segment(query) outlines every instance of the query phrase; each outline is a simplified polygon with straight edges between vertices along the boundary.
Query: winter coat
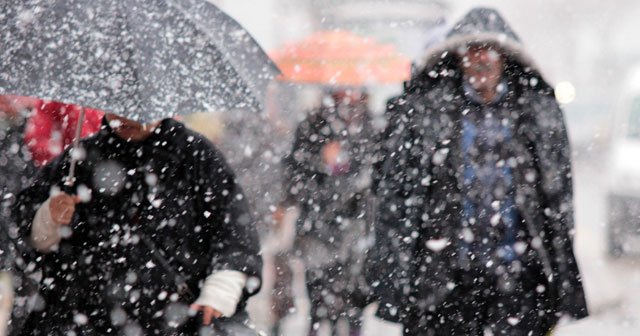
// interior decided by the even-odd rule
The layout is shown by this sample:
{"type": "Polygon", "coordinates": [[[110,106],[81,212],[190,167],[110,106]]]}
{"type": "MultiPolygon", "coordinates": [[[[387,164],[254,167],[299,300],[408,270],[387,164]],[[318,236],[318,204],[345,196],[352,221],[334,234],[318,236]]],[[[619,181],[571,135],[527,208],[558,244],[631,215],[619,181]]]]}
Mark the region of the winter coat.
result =
{"type": "Polygon", "coordinates": [[[369,268],[376,271],[369,276],[380,302],[378,315],[390,321],[412,323],[411,317],[432,314],[437,318],[438,306],[446,300],[457,300],[449,296],[455,287],[454,270],[459,267],[458,242],[463,235],[462,227],[464,163],[460,145],[463,115],[478,109],[465,94],[456,51],[470,42],[498,46],[506,55],[505,75],[510,90],[498,108],[510,114],[513,138],[507,145],[514,156],[512,162],[516,206],[523,221],[524,234],[527,238],[526,262],[542,265],[538,281],[546,293],[546,308],[553,313],[546,316],[553,324],[561,313],[579,319],[588,315],[580,274],[572,248],[574,225],[572,179],[569,142],[561,109],[555,100],[551,89],[522,50],[519,40],[496,11],[482,9],[473,11],[452,28],[446,41],[432,50],[404,94],[389,105],[392,115],[402,115],[389,131],[381,152],[385,159],[377,167],[380,178],[377,194],[381,197],[376,232],[376,249],[371,251],[369,268]]]}
{"type": "Polygon", "coordinates": [[[297,235],[296,248],[306,264],[309,290],[313,303],[312,307],[318,307],[327,295],[327,291],[336,295],[339,300],[346,299],[345,307],[339,308],[337,303],[328,308],[333,312],[345,310],[352,305],[362,308],[365,303],[364,287],[356,284],[361,273],[364,251],[367,241],[370,198],[367,191],[370,185],[371,160],[373,140],[373,132],[368,116],[364,113],[358,127],[348,130],[342,120],[332,108],[324,108],[313,112],[298,126],[291,154],[285,158],[285,197],[289,203],[300,207],[300,214],[297,223],[297,235]],[[322,160],[321,153],[324,146],[333,141],[341,142],[348,158],[345,171],[331,173],[322,160]],[[333,283],[329,281],[334,273],[341,273],[343,277],[333,283]]]}
{"type": "MultiPolygon", "coordinates": [[[[284,160],[285,200],[300,207],[297,232],[300,237],[312,238],[324,244],[334,245],[338,250],[343,240],[336,233],[347,234],[348,230],[339,223],[341,218],[350,219],[362,218],[367,204],[366,193],[370,185],[370,168],[373,140],[373,134],[368,117],[362,122],[360,128],[349,133],[341,120],[331,108],[325,108],[312,112],[297,128],[292,151],[284,160]],[[333,141],[341,142],[348,158],[346,171],[333,174],[322,161],[321,152],[324,146],[333,141]]],[[[337,249],[330,249],[332,255],[337,249]]],[[[331,261],[325,259],[326,264],[331,261]]]]}
{"type": "MultiPolygon", "coordinates": [[[[29,119],[25,135],[25,142],[31,152],[35,162],[39,166],[43,166],[51,160],[62,153],[65,147],[72,143],[76,133],[77,124],[81,109],[79,106],[50,101],[48,102],[40,101],[35,104],[36,108],[33,114],[29,119]]],[[[104,113],[95,109],[85,108],[85,118],[82,126],[81,137],[83,138],[91,135],[97,132],[100,128],[101,120],[104,113]]]]}
{"type": "MultiPolygon", "coordinates": [[[[104,119],[100,133],[81,141],[85,153],[76,170],[77,182],[71,192],[89,201],[77,205],[70,232],[65,233],[58,249],[52,253],[41,254],[44,277],[42,292],[45,303],[44,310],[33,313],[26,335],[55,335],[73,331],[80,335],[100,335],[117,334],[136,329],[147,335],[165,335],[176,330],[168,324],[181,316],[189,302],[178,294],[173,277],[161,264],[142,241],[145,237],[161,250],[175,271],[184,278],[193,293],[198,296],[199,287],[207,276],[218,270],[237,270],[249,276],[239,311],[243,308],[247,297],[259,290],[262,261],[260,256],[258,239],[246,200],[231,171],[213,145],[175,120],[165,119],[146,140],[136,143],[128,142],[118,137],[104,119]]],[[[62,182],[69,169],[69,150],[42,169],[35,182],[21,193],[15,213],[19,221],[22,236],[28,240],[35,212],[48,197],[53,189],[65,189],[62,182]]],[[[187,334],[194,334],[195,330],[181,330],[187,334]]]]}

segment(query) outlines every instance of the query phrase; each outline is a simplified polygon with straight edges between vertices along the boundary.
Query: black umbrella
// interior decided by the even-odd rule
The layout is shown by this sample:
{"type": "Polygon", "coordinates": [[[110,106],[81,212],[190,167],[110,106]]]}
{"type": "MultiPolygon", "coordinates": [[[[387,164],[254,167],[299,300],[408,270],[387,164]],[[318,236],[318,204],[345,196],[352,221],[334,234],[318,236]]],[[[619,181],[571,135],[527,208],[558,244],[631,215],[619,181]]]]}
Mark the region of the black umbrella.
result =
{"type": "Polygon", "coordinates": [[[208,2],[201,0],[11,0],[0,2],[0,93],[32,96],[95,108],[145,123],[179,114],[237,108],[260,110],[268,82],[280,72],[252,36],[233,19],[208,2]]]}
{"type": "Polygon", "coordinates": [[[118,114],[137,121],[146,122],[186,113],[234,108],[248,108],[259,109],[269,80],[278,74],[277,68],[247,31],[235,21],[209,2],[201,0],[10,0],[0,2],[0,93],[6,93],[33,96],[91,107],[118,114]]]}

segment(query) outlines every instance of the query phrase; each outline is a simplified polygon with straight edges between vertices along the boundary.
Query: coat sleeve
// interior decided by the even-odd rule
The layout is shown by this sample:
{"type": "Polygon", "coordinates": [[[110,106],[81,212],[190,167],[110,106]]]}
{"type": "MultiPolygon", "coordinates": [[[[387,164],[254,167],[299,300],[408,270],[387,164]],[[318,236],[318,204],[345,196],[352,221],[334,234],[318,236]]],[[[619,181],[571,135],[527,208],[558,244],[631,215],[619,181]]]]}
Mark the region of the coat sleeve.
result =
{"type": "Polygon", "coordinates": [[[417,168],[424,169],[429,165],[422,161],[422,156],[429,157],[426,152],[418,149],[423,145],[415,140],[423,138],[416,132],[421,128],[417,127],[413,107],[401,98],[388,104],[386,113],[389,117],[389,123],[380,141],[374,171],[374,186],[379,202],[375,223],[375,247],[367,252],[367,268],[372,271],[365,274],[374,291],[379,304],[377,316],[390,322],[402,322],[409,312],[405,303],[411,292],[412,271],[417,240],[415,234],[421,218],[417,207],[409,204],[408,200],[422,191],[420,179],[422,174],[415,173],[417,168]]]}
{"type": "Polygon", "coordinates": [[[19,193],[15,204],[12,213],[19,229],[20,237],[27,242],[30,238],[33,220],[39,208],[50,196],[54,188],[61,188],[64,174],[67,169],[67,163],[66,159],[68,152],[66,152],[48,164],[40,169],[33,180],[31,184],[19,193]]]}
{"type": "Polygon", "coordinates": [[[571,150],[567,130],[562,111],[551,93],[537,98],[538,103],[529,105],[536,109],[531,112],[535,117],[538,132],[534,136],[535,153],[540,173],[540,182],[539,189],[542,195],[543,208],[547,223],[545,230],[544,242],[550,254],[558,298],[558,311],[576,318],[586,317],[587,311],[582,282],[576,259],[573,252],[574,234],[573,179],[571,161],[571,150]]]}
{"type": "Polygon", "coordinates": [[[247,200],[233,173],[226,163],[221,154],[214,149],[213,145],[203,140],[205,144],[198,154],[198,160],[196,164],[195,189],[197,200],[197,215],[205,233],[210,237],[212,265],[209,274],[223,270],[232,270],[242,272],[248,276],[245,294],[252,295],[259,291],[261,282],[262,259],[260,255],[260,246],[256,229],[256,223],[250,212],[247,200]]]}

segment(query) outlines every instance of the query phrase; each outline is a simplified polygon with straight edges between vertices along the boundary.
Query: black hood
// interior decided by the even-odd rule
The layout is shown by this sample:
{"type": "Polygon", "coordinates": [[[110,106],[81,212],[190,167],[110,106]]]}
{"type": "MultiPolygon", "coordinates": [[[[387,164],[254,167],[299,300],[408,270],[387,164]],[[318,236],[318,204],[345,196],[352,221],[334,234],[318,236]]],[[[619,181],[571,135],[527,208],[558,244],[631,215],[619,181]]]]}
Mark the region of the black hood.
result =
{"type": "Polygon", "coordinates": [[[539,72],[535,64],[526,51],[519,37],[496,9],[480,7],[473,9],[469,12],[449,30],[444,41],[435,45],[428,50],[418,66],[417,76],[434,71],[439,72],[443,66],[455,58],[459,50],[470,44],[484,44],[499,47],[510,61],[518,64],[524,72],[539,72]]]}

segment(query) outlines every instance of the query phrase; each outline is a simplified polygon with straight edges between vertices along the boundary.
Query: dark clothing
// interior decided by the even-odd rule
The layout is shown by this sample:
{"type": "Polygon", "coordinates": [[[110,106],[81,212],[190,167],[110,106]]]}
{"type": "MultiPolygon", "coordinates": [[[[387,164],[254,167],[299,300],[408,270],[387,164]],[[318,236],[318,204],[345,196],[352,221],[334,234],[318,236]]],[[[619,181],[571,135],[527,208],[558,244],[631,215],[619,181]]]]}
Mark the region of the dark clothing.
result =
{"type": "Polygon", "coordinates": [[[25,322],[30,310],[29,299],[37,295],[37,286],[36,282],[38,270],[35,266],[32,250],[19,236],[16,224],[11,216],[11,210],[16,200],[17,195],[22,187],[29,184],[36,171],[31,155],[24,143],[24,129],[25,119],[21,116],[14,119],[0,118],[0,270],[11,272],[13,276],[14,298],[12,314],[8,330],[8,335],[15,335],[25,322]]]}
{"type": "MultiPolygon", "coordinates": [[[[368,257],[377,273],[370,277],[380,301],[378,315],[385,319],[411,326],[422,320],[445,318],[451,312],[446,309],[447,303],[463,299],[466,294],[455,289],[460,287],[460,271],[464,274],[480,267],[490,274],[499,274],[507,265],[467,262],[461,257],[461,241],[470,236],[465,230],[465,201],[488,192],[495,194],[495,190],[481,190],[486,184],[465,184],[465,154],[474,153],[463,144],[465,115],[483,119],[484,109],[466,94],[456,52],[462,46],[473,43],[498,46],[506,56],[505,75],[509,90],[501,102],[495,106],[495,112],[509,128],[510,141],[502,141],[499,147],[484,149],[487,155],[505,155],[501,158],[509,166],[515,204],[513,210],[517,219],[514,246],[519,246],[515,262],[522,262],[522,268],[536,284],[519,283],[524,289],[539,288],[545,294],[530,292],[544,309],[536,324],[552,327],[562,314],[579,319],[588,315],[580,274],[573,252],[573,199],[570,150],[562,112],[554,98],[553,91],[519,49],[520,43],[496,11],[483,9],[473,11],[454,27],[447,41],[428,56],[426,64],[413,80],[401,99],[403,103],[393,105],[403,117],[393,127],[383,147],[386,158],[378,167],[383,169],[377,193],[382,199],[377,223],[376,248],[368,257]],[[503,27],[503,35],[494,31],[503,27]]],[[[503,241],[507,224],[489,228],[488,236],[496,235],[496,247],[503,241]]],[[[478,304],[489,308],[501,295],[484,296],[478,304]]],[[[472,286],[474,290],[496,288],[496,281],[489,282],[472,286]]],[[[488,327],[498,316],[479,320],[483,328],[488,327]]],[[[472,144],[479,152],[486,143],[476,141],[472,144]]],[[[547,331],[535,329],[533,335],[543,335],[547,331]]],[[[487,229],[486,224],[473,229],[487,229]]],[[[471,242],[477,233],[472,230],[471,242]]]]}
{"type": "Polygon", "coordinates": [[[297,224],[297,239],[295,247],[307,266],[307,287],[311,301],[311,313],[313,321],[328,319],[336,320],[361,309],[368,303],[367,287],[362,274],[364,254],[368,241],[368,219],[370,200],[367,190],[370,185],[372,128],[365,110],[358,121],[346,123],[331,107],[312,112],[298,127],[292,152],[285,160],[285,196],[289,203],[300,207],[300,214],[297,224]],[[332,142],[340,142],[345,158],[338,167],[327,167],[322,159],[322,148],[332,142]]]}
{"type": "Polygon", "coordinates": [[[15,224],[11,217],[11,209],[15,201],[17,194],[23,186],[28,184],[35,171],[30,154],[23,141],[24,133],[24,120],[11,120],[0,117],[0,224],[1,228],[0,241],[0,268],[4,270],[13,268],[15,266],[13,261],[16,256],[15,246],[17,235],[15,224]]]}
{"type": "Polygon", "coordinates": [[[450,300],[446,300],[437,306],[438,315],[424,314],[411,317],[412,323],[406,324],[404,334],[408,336],[426,336],[449,335],[454,336],[485,335],[487,330],[493,335],[526,336],[532,331],[532,335],[545,335],[553,326],[549,320],[539,318],[539,314],[544,314],[546,297],[539,286],[541,270],[532,265],[521,271],[510,267],[500,277],[493,273],[487,273],[486,269],[476,268],[464,272],[460,271],[455,273],[454,280],[456,287],[452,291],[450,300]]]}
{"type": "MultiPolygon", "coordinates": [[[[231,317],[223,317],[215,320],[211,326],[203,326],[201,323],[201,316],[189,320],[182,329],[192,331],[197,330],[199,335],[231,336],[257,336],[257,333],[255,329],[252,325],[248,313],[245,311],[239,311],[231,317]]],[[[197,335],[190,333],[185,333],[185,335],[197,335]]],[[[203,313],[199,313],[200,316],[203,313]]]]}
{"type": "MultiPolygon", "coordinates": [[[[175,298],[181,307],[192,303],[179,298],[173,278],[140,239],[147,238],[162,251],[175,271],[184,277],[192,292],[198,295],[199,287],[207,276],[218,270],[237,270],[250,276],[244,297],[237,311],[242,311],[247,297],[259,290],[262,263],[256,231],[243,193],[223,158],[207,140],[172,119],[165,119],[147,139],[138,143],[124,141],[116,135],[105,120],[99,133],[81,142],[86,155],[78,164],[76,172],[77,182],[69,192],[91,200],[77,205],[70,236],[63,238],[57,251],[41,255],[45,276],[43,294],[46,304],[43,310],[32,314],[30,326],[25,335],[55,335],[73,331],[80,335],[97,335],[118,334],[128,328],[139,328],[147,335],[164,335],[177,330],[167,322],[172,319],[168,311],[175,298]]],[[[32,186],[21,192],[16,210],[22,236],[28,239],[34,214],[53,189],[65,189],[62,182],[69,169],[69,151],[43,168],[32,186]]],[[[182,329],[187,335],[195,331],[182,329]]]]}

